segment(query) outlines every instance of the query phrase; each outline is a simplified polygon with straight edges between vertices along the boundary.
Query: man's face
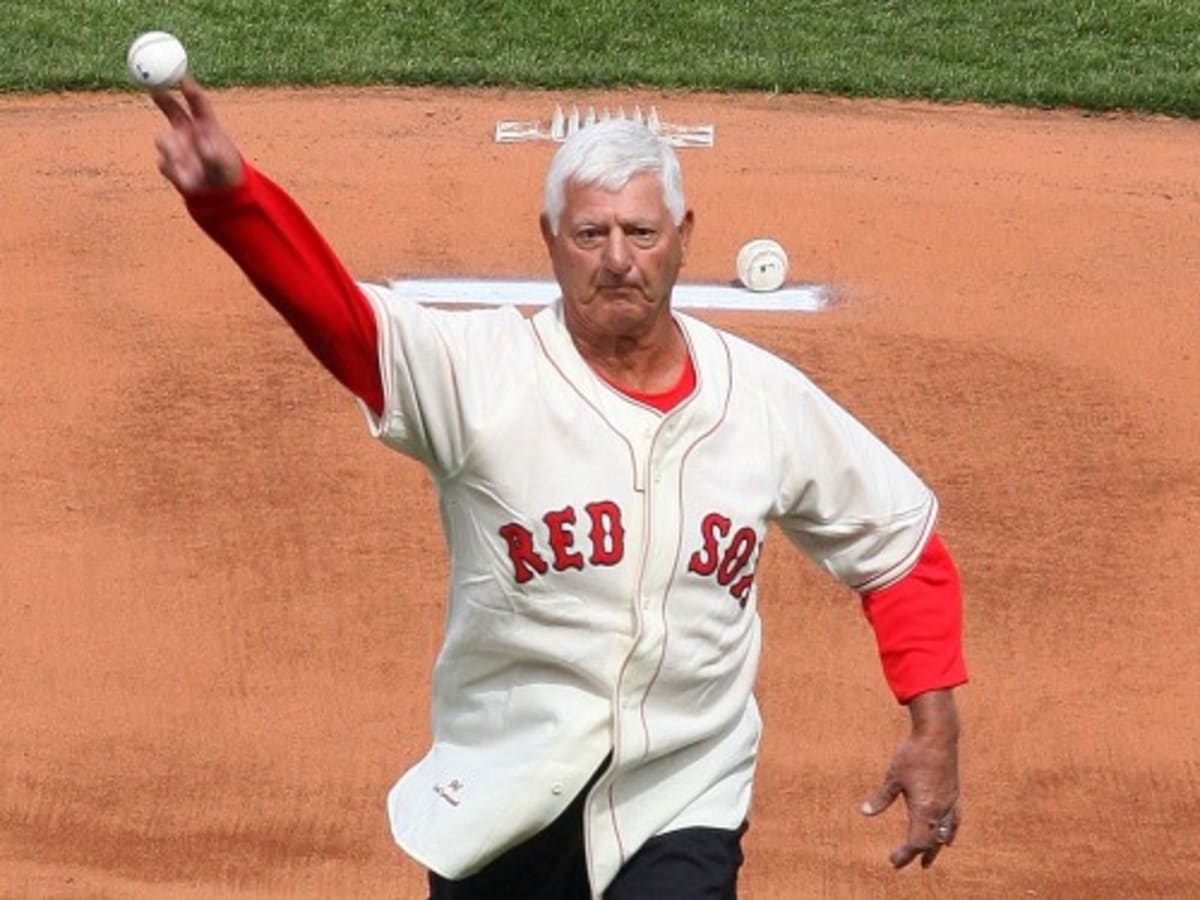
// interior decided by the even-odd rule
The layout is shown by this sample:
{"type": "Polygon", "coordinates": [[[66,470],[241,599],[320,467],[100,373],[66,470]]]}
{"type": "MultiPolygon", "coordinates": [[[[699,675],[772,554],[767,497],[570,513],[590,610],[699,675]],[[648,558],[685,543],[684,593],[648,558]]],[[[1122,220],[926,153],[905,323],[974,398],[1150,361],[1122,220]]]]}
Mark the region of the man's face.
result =
{"type": "Polygon", "coordinates": [[[669,296],[683,262],[693,220],[690,209],[677,227],[664,203],[660,180],[655,173],[642,173],[632,178],[621,190],[612,193],[600,187],[568,183],[557,235],[543,215],[542,231],[566,305],[567,321],[573,332],[593,338],[635,337],[646,333],[668,310],[669,296]]]}

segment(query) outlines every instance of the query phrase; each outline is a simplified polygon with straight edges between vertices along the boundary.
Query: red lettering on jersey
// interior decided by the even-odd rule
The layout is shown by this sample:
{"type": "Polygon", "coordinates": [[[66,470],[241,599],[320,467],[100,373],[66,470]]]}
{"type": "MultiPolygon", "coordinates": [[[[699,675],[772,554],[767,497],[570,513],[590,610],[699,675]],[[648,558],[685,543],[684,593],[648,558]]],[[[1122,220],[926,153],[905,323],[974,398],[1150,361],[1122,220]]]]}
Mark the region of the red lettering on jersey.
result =
{"type": "Polygon", "coordinates": [[[622,560],[624,552],[624,529],[621,521],[620,510],[616,503],[611,501],[599,501],[585,505],[591,521],[590,537],[592,550],[589,562],[594,565],[612,566],[617,564],[622,560]]]}
{"type": "Polygon", "coordinates": [[[710,513],[702,520],[701,529],[703,542],[703,547],[695,552],[690,559],[688,567],[689,571],[701,575],[711,575],[716,569],[720,559],[719,548],[720,538],[728,534],[731,526],[730,519],[716,513],[710,513]]]}
{"type": "Polygon", "coordinates": [[[723,540],[730,533],[732,526],[730,519],[718,513],[709,513],[701,522],[702,547],[694,552],[689,560],[688,571],[703,576],[715,575],[715,580],[721,585],[729,588],[729,593],[745,608],[754,582],[757,559],[762,545],[755,530],[749,527],[740,527],[722,550],[723,540]],[[750,563],[753,556],[756,563],[750,563]]]}
{"type": "Polygon", "coordinates": [[[729,585],[749,560],[757,541],[757,534],[746,526],[737,531],[725,552],[716,575],[718,583],[722,585],[729,585]]]}
{"type": "MultiPolygon", "coordinates": [[[[748,601],[750,592],[756,575],[757,563],[757,557],[755,563],[750,566],[748,572],[730,587],[730,593],[738,600],[740,607],[744,609],[748,601]]],[[[759,552],[758,556],[761,556],[761,542],[758,546],[759,552]]]]}
{"type": "Polygon", "coordinates": [[[499,533],[506,541],[510,558],[514,568],[514,576],[517,583],[527,583],[535,574],[545,574],[548,568],[547,563],[538,555],[533,546],[533,536],[530,531],[516,522],[499,527],[499,533]]]}
{"type": "Polygon", "coordinates": [[[584,560],[582,553],[573,551],[574,533],[565,527],[576,523],[576,513],[572,506],[568,506],[563,509],[546,513],[543,519],[549,531],[549,541],[554,554],[553,568],[557,571],[563,571],[567,569],[583,570],[584,560]]]}

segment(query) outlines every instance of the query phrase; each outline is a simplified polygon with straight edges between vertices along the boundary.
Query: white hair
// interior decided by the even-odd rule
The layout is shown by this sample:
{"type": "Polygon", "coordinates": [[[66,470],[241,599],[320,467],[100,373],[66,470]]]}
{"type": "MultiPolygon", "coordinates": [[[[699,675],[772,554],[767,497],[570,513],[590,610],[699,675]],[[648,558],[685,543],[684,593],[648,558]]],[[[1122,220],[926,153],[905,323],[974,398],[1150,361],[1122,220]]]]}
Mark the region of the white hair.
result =
{"type": "Polygon", "coordinates": [[[640,122],[624,119],[609,119],[582,128],[567,138],[553,158],[546,177],[544,192],[544,210],[552,232],[557,235],[564,206],[567,183],[600,187],[608,191],[619,191],[636,175],[649,172],[657,175],[663,190],[663,200],[676,226],[682,223],[686,210],[681,169],[674,149],[640,122]]]}

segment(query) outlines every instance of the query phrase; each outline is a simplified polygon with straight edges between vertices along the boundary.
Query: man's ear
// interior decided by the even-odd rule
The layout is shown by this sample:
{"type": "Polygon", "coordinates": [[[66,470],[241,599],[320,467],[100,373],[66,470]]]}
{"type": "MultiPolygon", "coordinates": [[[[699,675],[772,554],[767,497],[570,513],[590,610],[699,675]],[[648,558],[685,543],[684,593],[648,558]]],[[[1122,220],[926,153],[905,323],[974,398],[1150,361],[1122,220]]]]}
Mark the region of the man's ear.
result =
{"type": "Polygon", "coordinates": [[[695,219],[693,210],[688,209],[685,214],[679,226],[680,237],[682,250],[681,265],[685,265],[687,259],[689,246],[695,219]]]}
{"type": "Polygon", "coordinates": [[[548,252],[552,252],[555,235],[552,228],[547,214],[543,213],[539,216],[539,223],[542,237],[548,252]]]}

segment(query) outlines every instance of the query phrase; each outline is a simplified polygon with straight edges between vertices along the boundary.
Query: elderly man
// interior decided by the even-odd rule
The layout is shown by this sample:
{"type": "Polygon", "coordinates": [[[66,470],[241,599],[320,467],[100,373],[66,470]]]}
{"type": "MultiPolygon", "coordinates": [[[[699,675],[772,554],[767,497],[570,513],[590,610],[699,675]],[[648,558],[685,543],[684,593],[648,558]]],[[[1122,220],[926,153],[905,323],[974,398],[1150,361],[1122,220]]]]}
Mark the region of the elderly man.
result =
{"type": "Polygon", "coordinates": [[[432,683],[433,746],[395,785],[387,803],[396,842],[427,867],[432,898],[734,898],[761,729],[753,688],[761,646],[754,573],[769,522],[775,522],[806,555],[861,595],[893,693],[909,707],[913,728],[863,812],[875,815],[903,795],[910,815],[905,841],[891,852],[892,865],[931,864],[958,828],[957,718],[951,690],[967,678],[961,652],[961,601],[954,565],[934,530],[934,495],[892,452],[792,366],[743,340],[673,311],[669,302],[694,229],[675,153],[642,125],[619,121],[587,127],[563,143],[548,171],[541,230],[562,296],[530,318],[513,309],[459,312],[424,308],[379,285],[355,282],[295,204],[240,156],[197,83],[182,85],[186,106],[171,96],[155,96],[171,127],[159,140],[161,172],[181,191],[194,218],[234,259],[328,369],[360,399],[371,432],[387,445],[424,463],[437,481],[451,564],[447,631],[432,683]]]}

